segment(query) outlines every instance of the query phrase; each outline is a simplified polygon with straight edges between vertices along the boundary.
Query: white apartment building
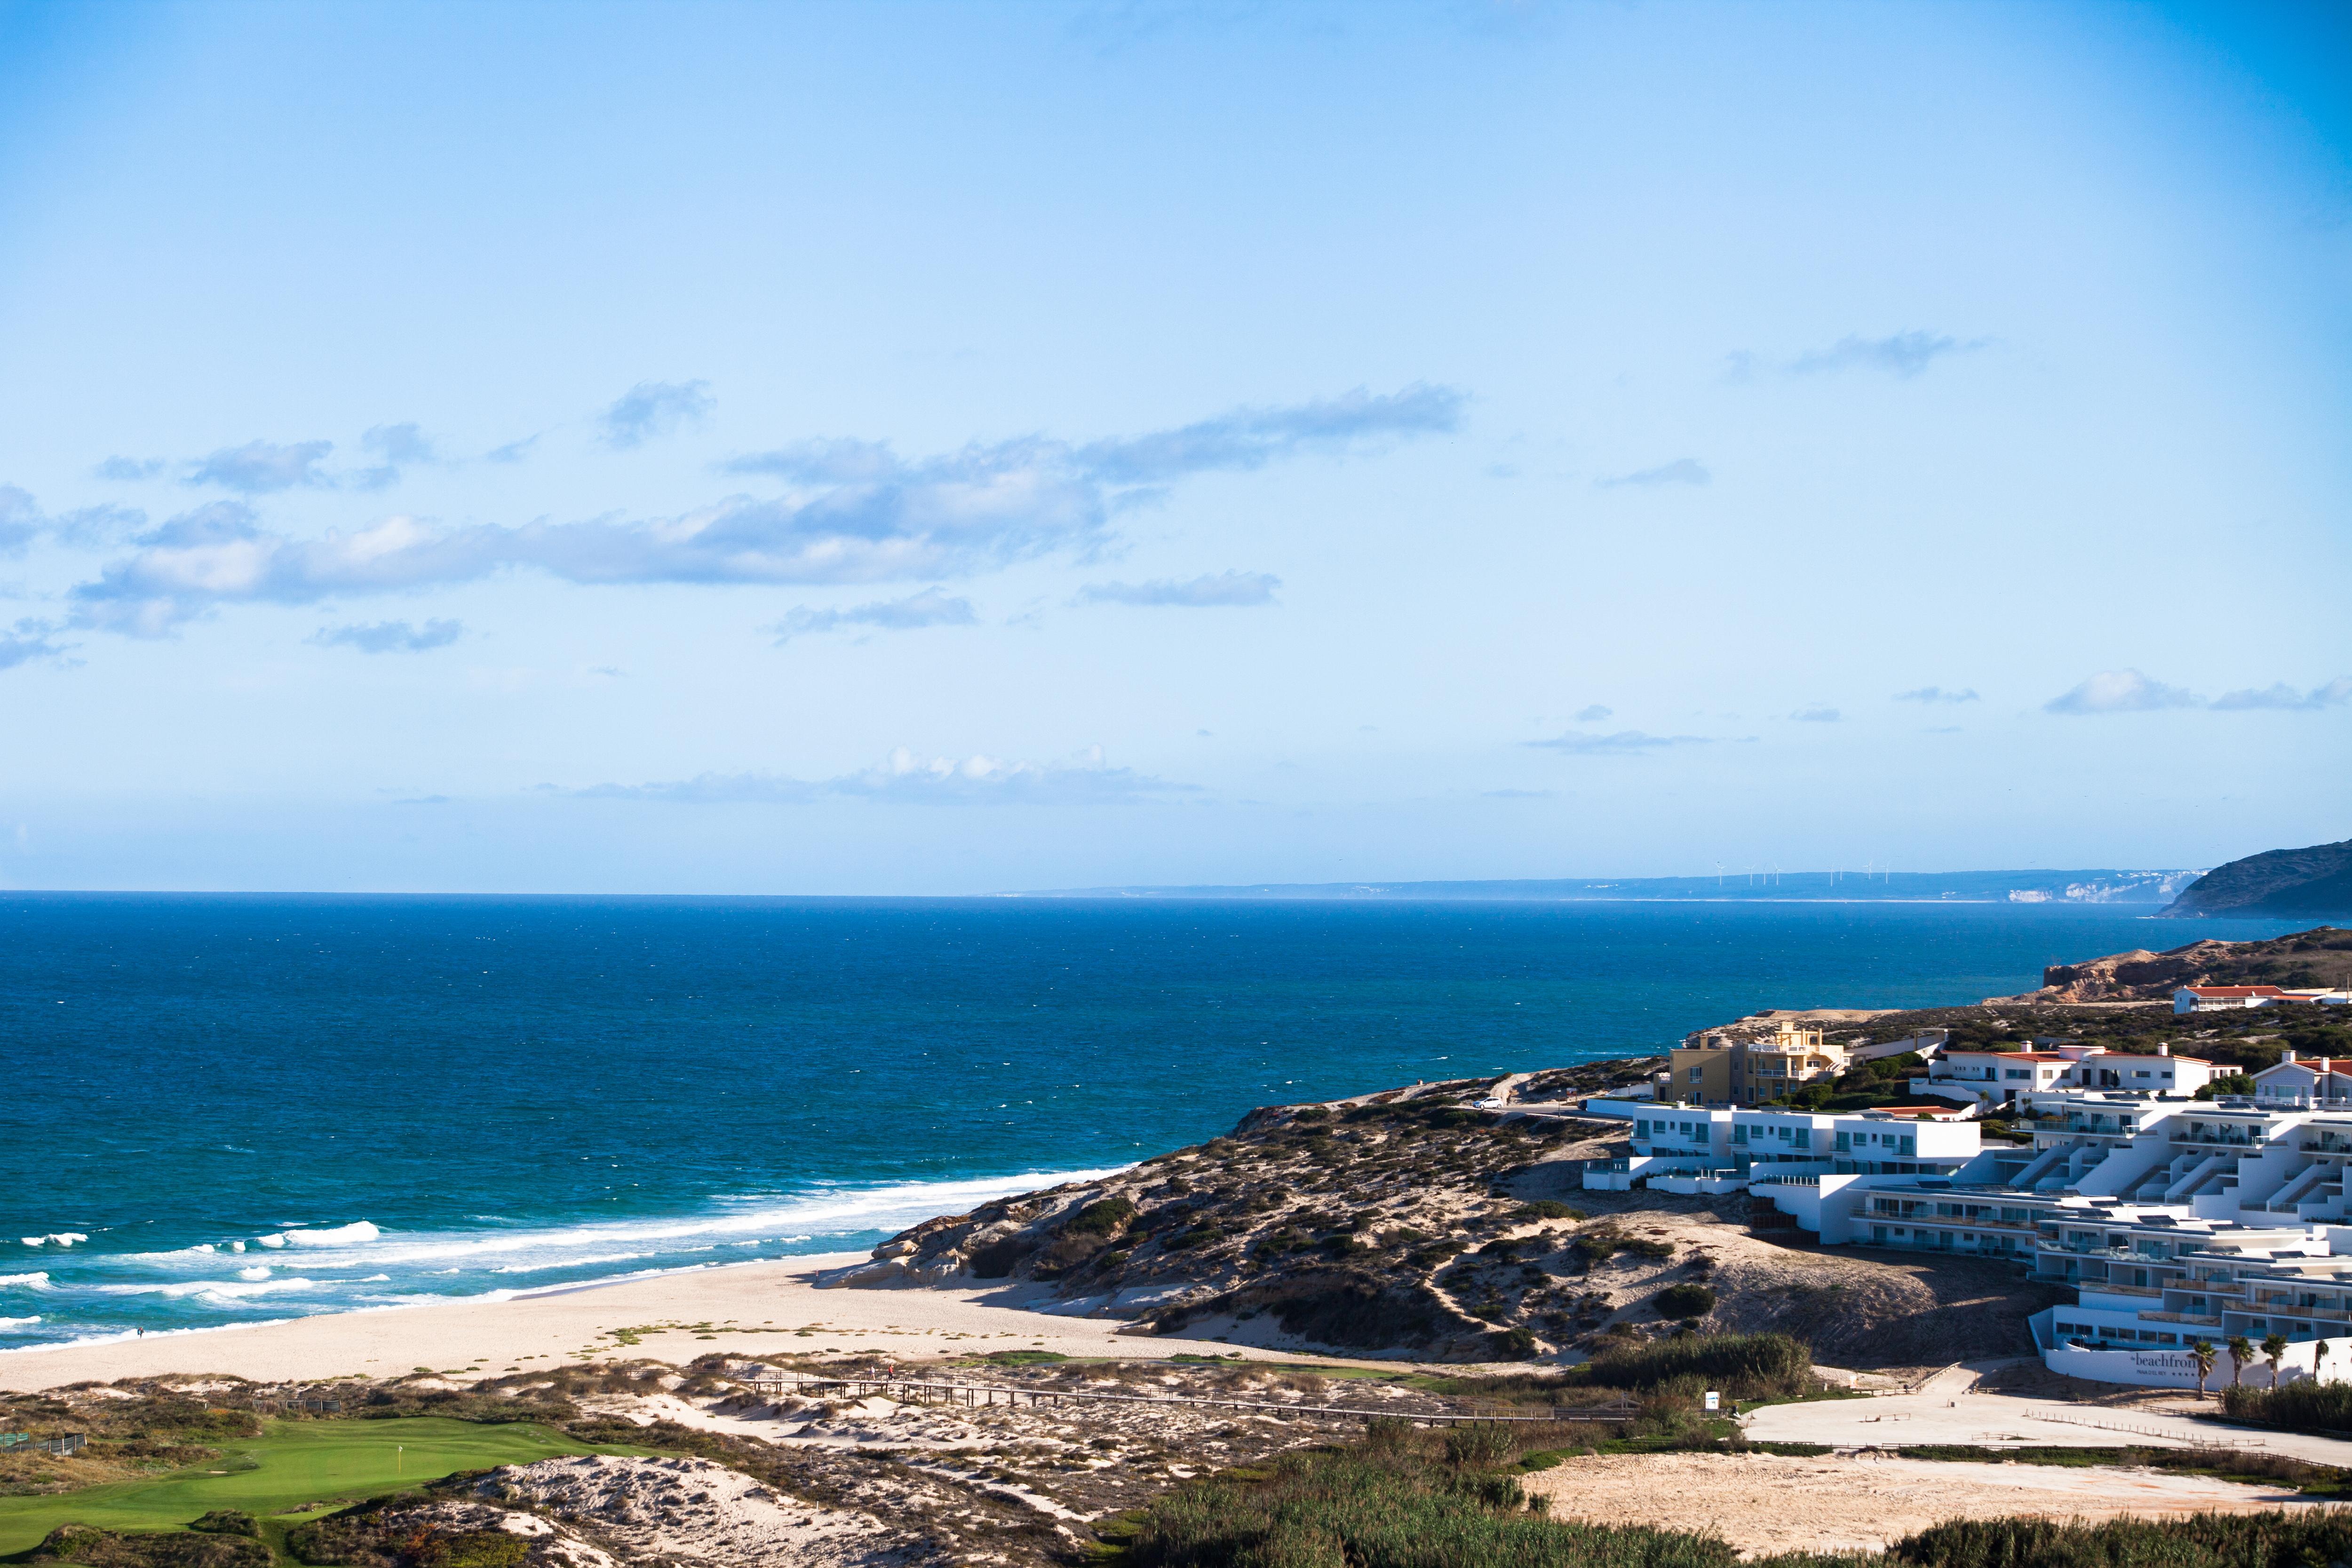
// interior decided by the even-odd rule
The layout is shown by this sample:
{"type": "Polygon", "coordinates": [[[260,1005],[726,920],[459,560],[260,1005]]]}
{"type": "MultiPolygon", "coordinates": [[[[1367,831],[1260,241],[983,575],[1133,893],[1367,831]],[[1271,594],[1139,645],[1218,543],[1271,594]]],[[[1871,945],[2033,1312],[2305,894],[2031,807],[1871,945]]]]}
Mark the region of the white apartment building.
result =
{"type": "Polygon", "coordinates": [[[2329,1006],[2352,1006],[2352,990],[2309,988],[2283,988],[2265,985],[2250,986],[2194,986],[2177,988],[2173,999],[2176,1013],[2241,1009],[2294,1003],[2329,1006]]]}
{"type": "MultiPolygon", "coordinates": [[[[1678,1192],[1726,1192],[1775,1178],[1839,1175],[1947,1176],[1967,1165],[1980,1154],[1979,1129],[1945,1105],[1834,1113],[1775,1110],[1717,1109],[1634,1103],[1622,1108],[1632,1123],[1632,1155],[1628,1159],[1588,1166],[1582,1180],[1589,1190],[1630,1190],[1638,1184],[1678,1192]]],[[[1588,1102],[1588,1113],[1609,1114],[1588,1102]]]]}
{"type": "Polygon", "coordinates": [[[2193,1385],[2192,1344],[2280,1333],[2292,1343],[2280,1375],[2352,1375],[2352,1211],[2345,1204],[2345,1171],[2352,1162],[2352,1103],[2277,1096],[2196,1102],[2112,1092],[2065,1091],[2032,1096],[2032,1147],[1993,1145],[1949,1174],[1929,1176],[1832,1171],[1821,1175],[1771,1172],[1750,1187],[1827,1243],[2012,1258],[2039,1278],[2075,1288],[2079,1301],[2032,1319],[2037,1342],[2053,1369],[2104,1381],[2168,1386],[2193,1385]]]}
{"type": "Polygon", "coordinates": [[[2284,1051],[2280,1062],[2253,1075],[2257,1104],[2300,1109],[2352,1103],[2352,1059],[2301,1058],[2293,1050],[2284,1051]]]}
{"type": "Polygon", "coordinates": [[[2218,1076],[2213,1064],[2200,1059],[2170,1055],[2168,1045],[2158,1045],[2151,1054],[2115,1052],[2095,1046],[2062,1043],[2027,1052],[1946,1049],[1931,1061],[1927,1075],[1910,1079],[1911,1092],[1987,1108],[2011,1105],[2021,1097],[2069,1089],[2132,1091],[2161,1094],[2192,1094],[2218,1076]]]}

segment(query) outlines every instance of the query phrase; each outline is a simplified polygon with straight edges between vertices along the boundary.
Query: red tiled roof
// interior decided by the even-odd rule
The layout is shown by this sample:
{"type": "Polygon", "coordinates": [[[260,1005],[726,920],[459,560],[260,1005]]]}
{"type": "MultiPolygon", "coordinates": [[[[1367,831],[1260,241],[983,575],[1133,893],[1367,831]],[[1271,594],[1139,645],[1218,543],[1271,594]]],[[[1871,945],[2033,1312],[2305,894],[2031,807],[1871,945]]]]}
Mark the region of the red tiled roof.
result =
{"type": "Polygon", "coordinates": [[[2263,986],[2182,987],[2195,997],[2240,998],[2259,996],[2274,997],[2284,994],[2278,987],[2263,986]]]}

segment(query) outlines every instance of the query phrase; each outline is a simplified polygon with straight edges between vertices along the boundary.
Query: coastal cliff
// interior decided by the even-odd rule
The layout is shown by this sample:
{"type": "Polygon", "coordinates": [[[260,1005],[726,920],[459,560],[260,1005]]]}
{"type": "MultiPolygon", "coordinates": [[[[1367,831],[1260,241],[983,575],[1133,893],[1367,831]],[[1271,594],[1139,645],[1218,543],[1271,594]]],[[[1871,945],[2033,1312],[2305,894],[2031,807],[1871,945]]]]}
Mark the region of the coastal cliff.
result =
{"type": "Polygon", "coordinates": [[[2042,991],[2004,1000],[2064,1004],[2165,1001],[2182,986],[2270,984],[2287,988],[2341,984],[2352,965],[2352,931],[2325,925],[2264,941],[2241,942],[2204,939],[2158,953],[2142,949],[2045,968],[2042,991]]]}
{"type": "Polygon", "coordinates": [[[2160,915],[2170,917],[2229,915],[2288,918],[2352,915],[2352,839],[2338,842],[2258,853],[2217,867],[2189,886],[2160,915]]]}

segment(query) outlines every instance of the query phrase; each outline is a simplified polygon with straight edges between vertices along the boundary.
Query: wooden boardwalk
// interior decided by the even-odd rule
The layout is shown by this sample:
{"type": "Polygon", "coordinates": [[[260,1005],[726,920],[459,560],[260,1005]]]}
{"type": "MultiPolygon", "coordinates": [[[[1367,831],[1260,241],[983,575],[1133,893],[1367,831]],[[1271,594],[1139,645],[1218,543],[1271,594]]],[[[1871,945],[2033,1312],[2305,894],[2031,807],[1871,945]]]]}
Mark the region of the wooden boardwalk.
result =
{"type": "Polygon", "coordinates": [[[751,1390],[770,1395],[840,1393],[856,1399],[878,1395],[903,1404],[982,1408],[1096,1404],[1218,1409],[1282,1417],[1356,1420],[1391,1417],[1428,1426],[1619,1422],[1633,1418],[1633,1406],[1555,1407],[1538,1416],[1367,1408],[1205,1396],[1130,1395],[1091,1391],[1036,1389],[1001,1385],[936,1382],[891,1377],[790,1375],[744,1380],[751,1390]]]}

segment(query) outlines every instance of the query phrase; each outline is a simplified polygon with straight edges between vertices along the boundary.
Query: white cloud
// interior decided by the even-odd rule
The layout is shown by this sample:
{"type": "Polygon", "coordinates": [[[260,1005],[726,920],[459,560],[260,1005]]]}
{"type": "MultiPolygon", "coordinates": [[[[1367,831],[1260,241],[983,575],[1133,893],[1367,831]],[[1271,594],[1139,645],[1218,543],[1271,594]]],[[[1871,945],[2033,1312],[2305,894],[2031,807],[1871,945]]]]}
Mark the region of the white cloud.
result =
{"type": "Polygon", "coordinates": [[[2265,689],[2243,689],[2226,693],[2210,705],[2214,709],[2226,711],[2249,710],[2311,711],[2352,704],[2352,675],[2346,675],[2307,691],[2300,691],[2279,682],[2265,689]]]}
{"type": "Polygon", "coordinates": [[[1813,705],[1799,709],[1789,716],[1791,719],[1803,722],[1830,723],[1840,722],[1843,716],[1837,708],[1822,705],[1813,705]]]}
{"type": "Polygon", "coordinates": [[[142,548],[69,591],[75,622],[139,636],[159,636],[223,603],[310,604],[326,598],[471,582],[509,569],[530,568],[571,583],[842,584],[951,579],[1062,550],[1082,553],[1108,540],[1111,517],[1133,497],[1104,478],[1110,472],[1171,476],[1181,466],[1250,465],[1281,454],[1446,427],[1461,398],[1443,389],[1418,388],[1385,399],[1359,394],[1296,410],[1253,410],[1178,432],[1086,447],[1034,437],[907,461],[877,443],[806,444],[739,460],[730,467],[785,481],[777,496],[735,495],[671,517],[452,526],[396,515],[353,532],[303,538],[262,529],[252,512],[228,501],[175,518],[135,541],[142,548]]]}
{"type": "Polygon", "coordinates": [[[901,804],[1117,804],[1192,791],[1197,788],[1104,765],[1099,747],[1069,763],[1042,763],[1002,759],[981,754],[961,758],[920,756],[901,747],[876,768],[814,782],[768,774],[704,775],[686,780],[630,786],[604,784],[568,792],[583,798],[687,804],[806,804],[831,797],[901,804]]]}
{"type": "Polygon", "coordinates": [[[334,446],[325,439],[283,444],[257,440],[239,447],[220,449],[190,464],[183,480],[192,486],[213,486],[249,495],[270,494],[299,486],[325,487],[333,481],[319,468],[334,446]]]}
{"type": "Polygon", "coordinates": [[[1574,723],[1588,723],[1602,721],[1613,716],[1613,710],[1605,706],[1595,704],[1580,710],[1574,716],[1574,723]]]}
{"type": "Polygon", "coordinates": [[[1079,604],[1115,603],[1142,606],[1183,607],[1252,606],[1270,603],[1281,580],[1272,574],[1227,571],[1185,580],[1158,580],[1134,584],[1114,581],[1083,586],[1073,601],[1079,604]]]}
{"type": "Polygon", "coordinates": [[[2055,715],[2085,716],[2199,706],[2201,703],[2192,693],[2152,680],[2136,669],[2097,673],[2043,705],[2045,711],[2055,715]]]}
{"type": "Polygon", "coordinates": [[[902,600],[869,603],[844,610],[795,607],[779,622],[763,629],[772,632],[779,646],[797,637],[848,626],[864,626],[885,630],[908,630],[937,625],[973,624],[977,618],[969,599],[950,596],[936,586],[902,600]]]}
{"type": "Polygon", "coordinates": [[[427,620],[420,629],[404,620],[321,629],[306,641],[320,646],[348,646],[366,653],[426,651],[448,645],[463,635],[464,626],[456,620],[427,620]]]}
{"type": "Polygon", "coordinates": [[[652,438],[669,434],[684,423],[699,423],[717,405],[704,381],[680,383],[641,382],[604,411],[599,419],[601,441],[606,447],[619,451],[636,447],[652,438]]]}
{"type": "Polygon", "coordinates": [[[62,660],[69,651],[70,645],[57,643],[52,637],[58,627],[48,622],[28,618],[18,620],[9,631],[0,632],[0,671],[44,659],[62,660]]]}
{"type": "Polygon", "coordinates": [[[1948,335],[1913,330],[1872,340],[1851,334],[1827,349],[1805,352],[1789,364],[1790,374],[1819,374],[1854,369],[1872,370],[1907,379],[1922,374],[1937,357],[1977,350],[1986,346],[1990,340],[1962,341],[1948,335]]]}
{"type": "Polygon", "coordinates": [[[1602,735],[1567,733],[1552,738],[1524,743],[1531,747],[1558,750],[1565,753],[1599,755],[1639,753],[1689,745],[1711,744],[1711,738],[1690,736],[1653,736],[1634,729],[1602,735]]]}
{"type": "Polygon", "coordinates": [[[1628,486],[1649,487],[1669,485],[1706,486],[1711,483],[1712,474],[1704,463],[1696,458],[1685,457],[1646,469],[1620,476],[1599,478],[1595,482],[1597,486],[1606,488],[1628,486]]]}
{"type": "Polygon", "coordinates": [[[1932,705],[1944,705],[1968,703],[1980,700],[1979,694],[1972,689],[1948,691],[1937,686],[1929,685],[1894,695],[1893,700],[1932,705]]]}

